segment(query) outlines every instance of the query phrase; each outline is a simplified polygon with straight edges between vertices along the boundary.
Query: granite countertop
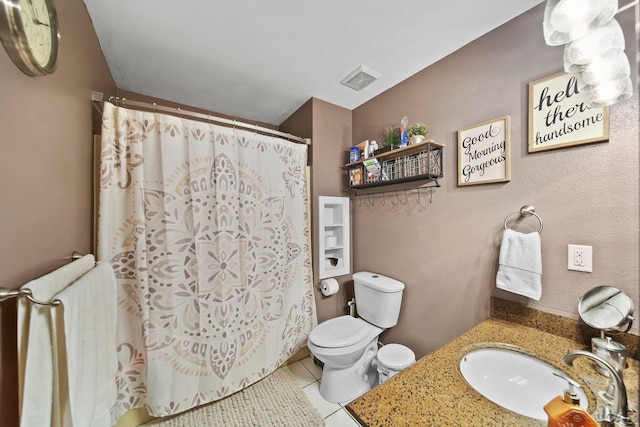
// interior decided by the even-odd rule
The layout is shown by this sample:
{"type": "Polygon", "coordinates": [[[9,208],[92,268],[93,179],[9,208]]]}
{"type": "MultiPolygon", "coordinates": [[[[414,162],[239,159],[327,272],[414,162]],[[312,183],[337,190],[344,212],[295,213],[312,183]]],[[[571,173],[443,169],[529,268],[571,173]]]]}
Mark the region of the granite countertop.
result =
{"type": "MultiPolygon", "coordinates": [[[[490,318],[436,351],[422,358],[414,364],[347,405],[347,409],[365,426],[448,426],[546,426],[546,422],[525,417],[498,406],[478,393],[466,383],[459,370],[459,363],[462,356],[473,349],[507,343],[506,348],[518,347],[521,351],[530,354],[562,371],[580,383],[589,400],[589,413],[596,409],[596,391],[605,390],[608,380],[596,372],[592,361],[583,357],[578,357],[571,368],[562,363],[563,356],[570,351],[586,347],[581,343],[516,323],[490,318]]],[[[629,397],[629,408],[638,409],[638,361],[628,357],[628,368],[622,371],[629,397]]]]}

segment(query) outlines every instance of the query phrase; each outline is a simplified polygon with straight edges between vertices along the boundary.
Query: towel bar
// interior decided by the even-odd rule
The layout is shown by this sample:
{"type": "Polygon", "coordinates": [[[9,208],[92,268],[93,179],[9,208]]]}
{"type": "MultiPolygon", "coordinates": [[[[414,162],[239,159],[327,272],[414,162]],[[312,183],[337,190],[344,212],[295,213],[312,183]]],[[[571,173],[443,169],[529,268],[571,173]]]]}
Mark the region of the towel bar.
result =
{"type": "Polygon", "coordinates": [[[17,297],[24,297],[35,304],[51,306],[57,306],[62,304],[61,300],[56,299],[49,301],[40,301],[34,298],[30,290],[28,289],[11,290],[11,289],[0,288],[0,302],[10,298],[17,297]]]}
{"type": "Polygon", "coordinates": [[[522,206],[518,212],[513,212],[508,215],[507,216],[504,221],[504,230],[508,230],[507,222],[513,215],[518,214],[522,217],[525,216],[530,216],[532,215],[536,217],[539,222],[539,228],[538,233],[541,234],[543,227],[543,222],[540,216],[535,212],[535,208],[530,205],[522,206]]]}
{"type": "MultiPolygon", "coordinates": [[[[62,305],[61,301],[57,299],[50,301],[40,301],[33,297],[32,292],[28,289],[14,289],[0,288],[0,302],[4,301],[10,298],[19,297],[25,297],[30,301],[36,304],[50,306],[55,306],[62,305]]],[[[71,256],[72,261],[82,258],[83,255],[76,251],[74,251],[71,256]]]]}

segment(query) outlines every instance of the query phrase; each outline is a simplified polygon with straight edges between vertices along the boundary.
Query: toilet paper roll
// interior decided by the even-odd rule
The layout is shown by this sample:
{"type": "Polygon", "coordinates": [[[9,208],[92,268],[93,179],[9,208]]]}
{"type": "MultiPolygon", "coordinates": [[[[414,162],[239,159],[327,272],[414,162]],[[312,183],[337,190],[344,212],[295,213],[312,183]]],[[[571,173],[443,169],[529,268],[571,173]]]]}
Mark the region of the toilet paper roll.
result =
{"type": "Polygon", "coordinates": [[[321,291],[323,295],[328,296],[333,295],[337,293],[339,289],[339,285],[337,281],[333,278],[329,278],[329,279],[322,280],[321,285],[321,291]]]}

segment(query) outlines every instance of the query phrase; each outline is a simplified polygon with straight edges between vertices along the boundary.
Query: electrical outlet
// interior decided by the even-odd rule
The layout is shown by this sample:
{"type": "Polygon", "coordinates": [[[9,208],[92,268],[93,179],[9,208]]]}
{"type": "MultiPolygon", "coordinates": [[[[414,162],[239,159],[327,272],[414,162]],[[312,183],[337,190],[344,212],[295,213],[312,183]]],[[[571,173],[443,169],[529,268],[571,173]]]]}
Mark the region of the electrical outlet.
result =
{"type": "Polygon", "coordinates": [[[575,245],[569,244],[568,247],[568,269],[571,270],[586,272],[592,272],[592,246],[575,245]]]}
{"type": "Polygon", "coordinates": [[[574,248],[574,253],[573,251],[574,258],[573,263],[574,261],[574,266],[583,267],[585,266],[584,250],[580,248],[574,248]]]}

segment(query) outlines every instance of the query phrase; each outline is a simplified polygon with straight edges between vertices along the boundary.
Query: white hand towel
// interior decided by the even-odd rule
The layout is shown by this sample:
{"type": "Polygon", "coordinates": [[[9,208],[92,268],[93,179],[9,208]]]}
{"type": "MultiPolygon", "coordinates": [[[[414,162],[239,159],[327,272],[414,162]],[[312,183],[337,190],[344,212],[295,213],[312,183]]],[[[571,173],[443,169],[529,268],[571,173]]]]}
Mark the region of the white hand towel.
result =
{"type": "MultiPolygon", "coordinates": [[[[54,389],[54,377],[57,373],[57,358],[53,351],[52,338],[51,311],[59,310],[59,307],[41,306],[33,303],[23,298],[18,298],[18,347],[20,422],[21,427],[59,426],[58,417],[53,414],[57,411],[57,406],[53,403],[57,393],[54,389]]],[[[21,289],[27,289],[31,290],[33,297],[41,301],[51,301],[56,294],[94,267],[95,259],[93,255],[86,255],[80,259],[65,265],[54,271],[22,286],[21,289]]]]}
{"type": "Polygon", "coordinates": [[[111,408],[116,401],[117,391],[115,380],[117,369],[116,334],[117,316],[117,290],[116,279],[112,266],[104,261],[55,296],[63,303],[64,342],[66,351],[68,388],[70,413],[65,416],[66,424],[76,427],[111,427],[111,408]]]}
{"type": "Polygon", "coordinates": [[[535,300],[539,300],[542,292],[541,277],[542,272],[541,253],[541,241],[539,233],[535,232],[524,234],[507,228],[504,233],[501,244],[499,259],[499,267],[496,279],[496,286],[501,289],[525,296],[535,300]]]}

